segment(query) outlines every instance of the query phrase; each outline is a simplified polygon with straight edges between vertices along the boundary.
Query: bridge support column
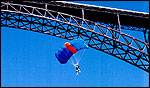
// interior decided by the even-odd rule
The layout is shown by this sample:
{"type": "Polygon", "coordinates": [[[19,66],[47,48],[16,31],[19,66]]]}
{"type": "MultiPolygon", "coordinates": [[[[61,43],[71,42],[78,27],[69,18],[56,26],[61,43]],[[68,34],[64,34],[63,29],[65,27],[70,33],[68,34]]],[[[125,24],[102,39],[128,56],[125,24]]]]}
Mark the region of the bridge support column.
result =
{"type": "MultiPolygon", "coordinates": [[[[82,17],[84,21],[84,9],[82,7],[82,17]]],[[[83,20],[81,25],[82,27],[83,24],[83,20]]]]}

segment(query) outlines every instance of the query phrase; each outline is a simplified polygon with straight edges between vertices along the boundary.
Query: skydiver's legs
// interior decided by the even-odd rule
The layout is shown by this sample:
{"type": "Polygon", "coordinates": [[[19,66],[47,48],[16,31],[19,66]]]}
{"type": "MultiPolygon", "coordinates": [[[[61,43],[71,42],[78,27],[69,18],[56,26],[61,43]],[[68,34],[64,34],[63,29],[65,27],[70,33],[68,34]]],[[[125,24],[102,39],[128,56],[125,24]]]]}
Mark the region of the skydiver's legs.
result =
{"type": "Polygon", "coordinates": [[[76,69],[76,75],[78,75],[78,71],[76,69]]]}
{"type": "Polygon", "coordinates": [[[78,75],[78,72],[75,74],[78,75]]]}

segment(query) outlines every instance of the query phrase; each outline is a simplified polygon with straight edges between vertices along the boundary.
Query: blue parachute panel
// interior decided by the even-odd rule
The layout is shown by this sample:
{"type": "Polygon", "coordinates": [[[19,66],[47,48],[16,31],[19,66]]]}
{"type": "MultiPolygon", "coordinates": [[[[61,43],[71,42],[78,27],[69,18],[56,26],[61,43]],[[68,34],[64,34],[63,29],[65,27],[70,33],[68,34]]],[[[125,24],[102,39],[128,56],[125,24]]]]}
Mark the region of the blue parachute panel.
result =
{"type": "Polygon", "coordinates": [[[88,46],[86,45],[84,40],[79,39],[75,39],[70,42],[72,47],[73,47],[78,51],[82,49],[88,49],[88,46]]]}
{"type": "MultiPolygon", "coordinates": [[[[67,62],[73,54],[72,52],[63,45],[55,54],[56,57],[61,64],[66,64],[67,62]]],[[[86,45],[84,40],[79,39],[75,39],[71,41],[70,42],[68,42],[72,44],[70,45],[78,51],[84,49],[88,49],[88,46],[86,45]]]]}
{"type": "Polygon", "coordinates": [[[71,51],[64,47],[64,48],[61,47],[55,54],[56,57],[61,64],[66,64],[67,62],[73,54],[71,51]]]}

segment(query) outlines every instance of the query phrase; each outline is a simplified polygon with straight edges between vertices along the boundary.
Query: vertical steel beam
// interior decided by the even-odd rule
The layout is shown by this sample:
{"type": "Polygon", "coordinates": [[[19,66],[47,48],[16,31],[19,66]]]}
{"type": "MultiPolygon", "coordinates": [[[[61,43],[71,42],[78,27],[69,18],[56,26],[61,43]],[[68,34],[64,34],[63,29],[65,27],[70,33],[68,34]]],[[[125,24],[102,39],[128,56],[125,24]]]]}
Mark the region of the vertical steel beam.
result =
{"type": "MultiPolygon", "coordinates": [[[[119,15],[117,12],[118,24],[120,33],[121,31],[120,20],[119,15]]],[[[118,40],[120,36],[120,35],[119,33],[118,40]]]]}
{"type": "Polygon", "coordinates": [[[83,25],[84,17],[84,9],[82,7],[82,18],[83,18],[81,26],[83,25]]]}

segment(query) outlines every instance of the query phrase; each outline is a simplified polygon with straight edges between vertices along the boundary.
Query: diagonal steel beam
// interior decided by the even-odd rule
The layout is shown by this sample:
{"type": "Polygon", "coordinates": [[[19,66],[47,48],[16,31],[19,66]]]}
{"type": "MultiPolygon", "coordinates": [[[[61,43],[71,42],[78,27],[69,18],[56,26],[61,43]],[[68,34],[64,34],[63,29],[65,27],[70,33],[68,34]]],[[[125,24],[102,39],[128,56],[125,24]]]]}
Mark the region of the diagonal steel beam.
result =
{"type": "Polygon", "coordinates": [[[30,21],[30,19],[26,20],[27,19],[20,19],[16,17],[12,18],[13,15],[14,16],[18,16],[19,13],[13,13],[2,11],[1,15],[2,23],[7,18],[10,22],[16,20],[14,21],[17,21],[10,25],[9,24],[8,22],[0,25],[2,26],[11,27],[23,29],[27,30],[29,29],[33,31],[42,33],[44,32],[41,32],[41,29],[38,28],[34,29],[32,27],[28,28],[27,26],[20,27],[18,24],[18,22],[24,22],[24,25],[26,25],[27,21],[29,24],[32,23],[32,26],[37,24],[45,27],[46,26],[47,28],[46,30],[50,28],[48,27],[52,27],[54,28],[49,30],[51,30],[51,33],[45,32],[44,33],[47,34],[55,36],[66,39],[70,40],[78,37],[76,36],[79,32],[80,37],[84,40],[87,41],[89,46],[96,49],[111,55],[127,62],[147,72],[149,72],[149,59],[147,54],[140,52],[137,50],[120,42],[120,41],[115,40],[116,42],[116,47],[113,46],[113,43],[114,39],[107,36],[90,30],[91,29],[86,29],[80,26],[77,26],[73,24],[68,23],[58,20],[53,20],[40,17],[30,16],[24,14],[20,14],[20,16],[29,17],[31,17],[31,19],[35,18],[47,20],[47,22],[56,23],[56,25],[45,25],[41,25],[41,22],[37,21],[33,23],[28,21],[30,21]],[[65,30],[69,30],[69,33],[73,36],[63,36],[65,35],[67,31],[65,30]],[[53,27],[57,27],[57,31],[56,33],[56,29],[53,27]],[[65,25],[69,25],[71,27],[69,27],[65,25]],[[8,19],[10,15],[11,18],[9,19],[8,19]],[[140,56],[143,55],[145,56],[140,56]],[[6,14],[7,12],[7,16],[6,14]],[[55,33],[54,31],[55,29],[55,33]],[[15,14],[17,15],[14,15],[15,14]],[[16,26],[17,25],[19,26],[16,26]],[[73,37],[74,35],[74,38],[73,37]],[[129,48],[126,48],[127,47],[129,48]],[[137,52],[139,53],[136,53],[137,52]]]}
{"type": "Polygon", "coordinates": [[[133,37],[116,30],[103,24],[101,24],[82,18],[59,12],[46,9],[29,6],[9,3],[2,3],[4,7],[8,7],[6,8],[1,8],[1,26],[11,27],[16,28],[38,32],[51,35],[70,40],[81,37],[83,40],[87,41],[89,46],[98,50],[106,53],[125,61],[147,72],[149,72],[149,53],[143,51],[146,49],[150,50],[149,49],[149,44],[133,37]],[[42,15],[42,10],[44,12],[50,13],[46,15],[42,15]],[[19,9],[24,7],[25,11],[19,9]],[[119,33],[119,37],[115,35],[119,33]],[[31,14],[30,10],[31,8],[32,12],[31,14]],[[42,20],[42,22],[41,22],[37,20],[42,20]],[[20,24],[24,24],[21,27],[20,24]],[[42,29],[38,28],[42,26],[42,29]],[[134,46],[133,42],[134,43],[136,44],[134,46]],[[115,44],[114,46],[114,42],[115,40],[115,44]],[[69,33],[69,35],[66,34],[69,33]]]}

